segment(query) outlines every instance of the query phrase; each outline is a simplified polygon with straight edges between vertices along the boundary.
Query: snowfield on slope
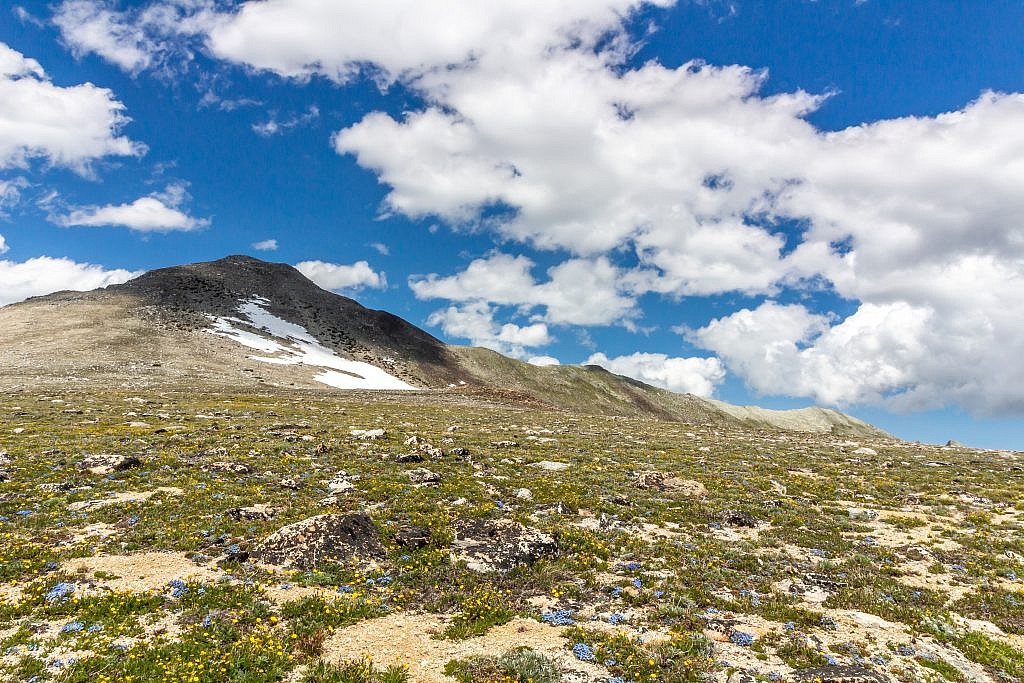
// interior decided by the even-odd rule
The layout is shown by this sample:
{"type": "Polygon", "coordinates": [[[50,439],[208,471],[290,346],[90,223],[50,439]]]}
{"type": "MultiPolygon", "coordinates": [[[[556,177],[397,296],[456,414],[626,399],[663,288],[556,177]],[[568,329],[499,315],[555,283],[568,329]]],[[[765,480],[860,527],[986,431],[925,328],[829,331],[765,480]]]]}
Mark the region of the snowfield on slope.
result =
{"type": "Polygon", "coordinates": [[[275,365],[303,365],[324,368],[324,371],[314,376],[314,380],[334,388],[349,389],[415,390],[416,388],[371,364],[342,358],[324,346],[303,327],[272,315],[263,307],[271,302],[261,297],[240,302],[238,311],[246,320],[230,317],[211,317],[213,325],[209,332],[232,340],[248,348],[272,355],[249,355],[250,359],[275,365]],[[238,328],[237,324],[248,325],[268,333],[272,339],[238,328]]]}

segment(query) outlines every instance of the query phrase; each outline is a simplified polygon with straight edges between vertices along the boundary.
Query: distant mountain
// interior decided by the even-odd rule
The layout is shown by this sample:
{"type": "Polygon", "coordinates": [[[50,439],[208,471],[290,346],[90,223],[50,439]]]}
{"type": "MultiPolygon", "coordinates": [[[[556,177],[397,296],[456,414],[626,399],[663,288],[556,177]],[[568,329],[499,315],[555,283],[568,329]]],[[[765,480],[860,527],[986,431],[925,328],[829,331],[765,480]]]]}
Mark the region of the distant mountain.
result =
{"type": "Polygon", "coordinates": [[[485,349],[448,345],[419,328],[387,312],[368,309],[352,299],[323,290],[289,265],[268,263],[248,256],[231,256],[217,261],[153,270],[127,283],[87,292],[60,292],[0,308],[0,388],[85,384],[90,386],[255,388],[272,386],[329,391],[346,390],[422,391],[459,394],[482,400],[547,407],[590,414],[637,416],[692,423],[765,427],[853,436],[886,436],[884,432],[841,412],[820,408],[780,411],[740,407],[656,388],[595,366],[533,366],[485,349]]]}

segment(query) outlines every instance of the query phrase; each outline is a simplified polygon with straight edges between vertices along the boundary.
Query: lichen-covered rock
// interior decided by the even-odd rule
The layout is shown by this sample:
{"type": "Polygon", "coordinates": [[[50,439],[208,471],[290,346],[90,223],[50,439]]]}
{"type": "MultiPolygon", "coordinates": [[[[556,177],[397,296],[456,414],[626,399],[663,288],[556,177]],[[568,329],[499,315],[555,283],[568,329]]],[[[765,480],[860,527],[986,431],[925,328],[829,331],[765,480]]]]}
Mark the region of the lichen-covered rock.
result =
{"type": "Polygon", "coordinates": [[[722,513],[721,520],[722,524],[733,527],[737,527],[754,528],[758,526],[760,522],[748,512],[736,510],[728,510],[722,513]]]}
{"type": "Polygon", "coordinates": [[[256,559],[267,564],[308,569],[329,561],[340,561],[381,556],[383,552],[379,533],[369,516],[363,512],[347,515],[328,514],[315,516],[284,527],[273,533],[258,546],[254,554],[256,559]]]}
{"type": "Polygon", "coordinates": [[[226,512],[226,514],[236,520],[245,520],[268,521],[274,518],[281,508],[269,506],[265,504],[255,504],[250,506],[230,508],[226,512]]]}
{"type": "Polygon", "coordinates": [[[354,438],[360,440],[377,440],[386,438],[387,434],[384,429],[377,428],[375,429],[350,429],[350,435],[354,438]]]}
{"type": "Polygon", "coordinates": [[[414,550],[421,549],[427,546],[430,541],[430,530],[424,527],[414,526],[402,526],[397,531],[395,537],[396,543],[401,547],[414,550]]]}
{"type": "Polygon", "coordinates": [[[666,473],[657,471],[645,471],[638,474],[636,480],[637,487],[643,489],[652,489],[660,491],[669,491],[680,492],[689,496],[704,496],[707,492],[705,487],[700,482],[667,475],[666,473]]]}
{"type": "Polygon", "coordinates": [[[836,579],[828,575],[820,573],[811,572],[804,574],[803,579],[804,583],[808,585],[821,587],[827,590],[834,591],[844,588],[848,585],[846,582],[836,579]]]}
{"type": "Polygon", "coordinates": [[[509,519],[493,520],[468,520],[456,525],[452,552],[453,560],[465,560],[469,569],[480,572],[500,571],[505,572],[522,565],[531,565],[543,556],[554,554],[558,549],[553,537],[509,519]]]}
{"type": "Polygon", "coordinates": [[[408,471],[405,473],[412,483],[420,485],[427,485],[438,484],[441,479],[440,475],[432,471],[425,468],[417,468],[408,471]]]}
{"type": "Polygon", "coordinates": [[[211,471],[214,472],[225,472],[237,474],[247,474],[251,473],[251,469],[247,464],[220,461],[213,462],[201,465],[201,470],[205,472],[211,471]]]}
{"type": "Polygon", "coordinates": [[[97,475],[103,475],[122,471],[142,465],[142,461],[137,456],[130,455],[96,454],[98,455],[89,455],[77,464],[79,469],[97,475]]]}

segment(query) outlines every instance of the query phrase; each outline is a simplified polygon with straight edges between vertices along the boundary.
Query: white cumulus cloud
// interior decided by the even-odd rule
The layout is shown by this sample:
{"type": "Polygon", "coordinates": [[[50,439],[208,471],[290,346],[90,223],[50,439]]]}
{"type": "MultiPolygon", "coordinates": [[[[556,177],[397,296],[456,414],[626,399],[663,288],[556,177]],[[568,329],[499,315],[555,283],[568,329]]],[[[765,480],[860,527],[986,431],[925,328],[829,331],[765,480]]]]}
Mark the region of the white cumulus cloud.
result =
{"type": "Polygon", "coordinates": [[[446,335],[470,340],[470,345],[485,347],[513,357],[523,359],[528,358],[525,348],[545,346],[553,341],[546,324],[538,323],[522,326],[511,323],[500,324],[494,320],[495,309],[483,302],[474,302],[459,306],[453,306],[435,312],[427,319],[427,325],[440,326],[446,335]]]}
{"type": "Polygon", "coordinates": [[[183,185],[169,185],[165,191],[140,198],[128,204],[82,207],[74,209],[67,214],[56,218],[58,224],[67,227],[88,227],[111,226],[126,227],[133,231],[144,232],[194,231],[209,225],[209,220],[192,217],[180,208],[187,199],[187,194],[183,185]]]}
{"type": "Polygon", "coordinates": [[[65,87],[54,85],[36,60],[28,58],[0,42],[0,168],[25,167],[31,159],[40,159],[52,165],[67,167],[87,175],[93,161],[108,156],[138,156],[145,152],[145,147],[119,134],[128,119],[124,112],[125,106],[115,98],[111,91],[89,83],[65,87]]]}
{"type": "Polygon", "coordinates": [[[358,289],[366,287],[378,289],[383,289],[387,287],[387,282],[384,273],[374,271],[367,261],[359,261],[351,265],[337,264],[314,260],[300,262],[295,265],[296,269],[323,289],[332,290],[358,289]]]}
{"type": "Polygon", "coordinates": [[[9,251],[9,247],[4,236],[0,233],[0,254],[3,254],[9,251]]]}
{"type": "Polygon", "coordinates": [[[256,242],[251,245],[253,249],[260,251],[274,251],[278,249],[278,243],[276,239],[268,239],[256,242]]]}
{"type": "Polygon", "coordinates": [[[545,311],[537,317],[546,322],[558,324],[605,325],[627,321],[636,315],[635,300],[621,292],[621,273],[604,256],[593,259],[572,259],[547,269],[548,281],[537,282],[531,273],[534,263],[526,257],[497,253],[471,262],[465,270],[452,276],[443,277],[436,274],[410,279],[410,286],[417,297],[423,299],[445,299],[458,302],[487,302],[518,307],[525,312],[541,306],[545,311]]]}
{"type": "Polygon", "coordinates": [[[624,375],[678,393],[689,393],[705,397],[712,396],[715,387],[725,379],[725,370],[719,358],[681,357],[670,357],[666,354],[638,352],[609,359],[604,353],[593,353],[583,364],[600,366],[616,374],[624,375]]]}
{"type": "Polygon", "coordinates": [[[130,271],[122,269],[107,269],[99,265],[77,262],[67,258],[57,258],[42,256],[19,262],[0,259],[0,305],[5,305],[23,300],[30,297],[43,295],[63,290],[85,291],[113,284],[119,284],[139,275],[141,271],[130,271]]]}

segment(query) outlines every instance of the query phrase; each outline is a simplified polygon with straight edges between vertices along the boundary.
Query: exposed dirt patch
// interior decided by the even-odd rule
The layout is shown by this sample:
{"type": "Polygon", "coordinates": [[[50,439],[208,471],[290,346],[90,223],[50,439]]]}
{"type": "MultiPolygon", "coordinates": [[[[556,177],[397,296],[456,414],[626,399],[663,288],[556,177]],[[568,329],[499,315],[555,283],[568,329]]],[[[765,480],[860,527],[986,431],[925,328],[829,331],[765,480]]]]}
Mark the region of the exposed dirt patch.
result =
{"type": "Polygon", "coordinates": [[[462,641],[436,640],[432,636],[441,632],[447,623],[442,617],[428,614],[397,614],[360,623],[336,632],[326,643],[324,658],[335,663],[354,658],[369,657],[380,666],[407,665],[412,683],[451,683],[452,679],[443,674],[444,664],[453,659],[499,654],[518,647],[528,647],[549,657],[564,671],[584,672],[595,678],[608,675],[603,668],[577,661],[565,648],[566,642],[561,636],[562,629],[527,619],[516,619],[502,626],[495,627],[482,636],[462,641]]]}
{"type": "Polygon", "coordinates": [[[226,574],[211,566],[198,566],[183,553],[167,552],[148,552],[133,555],[115,556],[101,556],[72,560],[63,567],[67,572],[83,574],[90,577],[100,574],[98,585],[112,590],[138,592],[157,591],[164,589],[170,581],[175,579],[213,582],[221,579],[226,574]]]}

